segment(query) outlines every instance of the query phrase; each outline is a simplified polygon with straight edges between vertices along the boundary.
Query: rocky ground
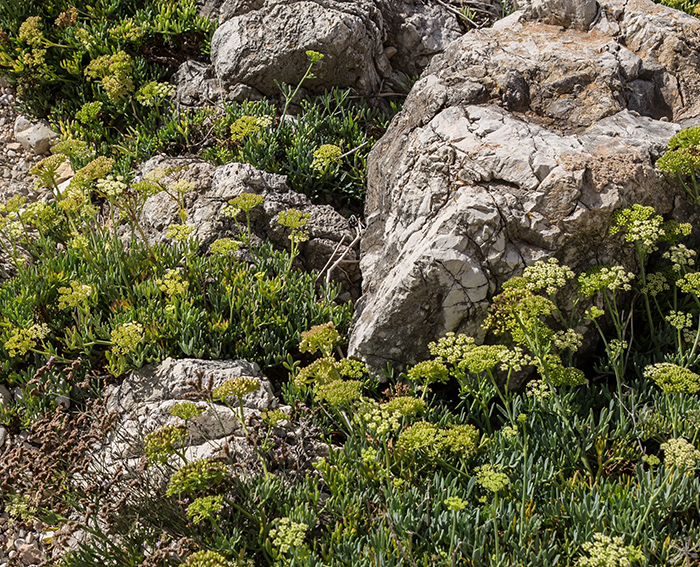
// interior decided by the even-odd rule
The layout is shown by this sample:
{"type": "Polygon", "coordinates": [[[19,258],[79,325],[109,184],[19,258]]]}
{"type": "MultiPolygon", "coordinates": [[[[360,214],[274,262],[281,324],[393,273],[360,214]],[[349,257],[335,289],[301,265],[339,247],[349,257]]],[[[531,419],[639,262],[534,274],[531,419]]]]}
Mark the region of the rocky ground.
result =
{"type": "MultiPolygon", "coordinates": [[[[29,172],[32,167],[44,157],[26,150],[15,138],[14,129],[15,120],[20,114],[13,89],[5,84],[0,85],[0,203],[17,194],[25,195],[30,201],[40,196],[34,190],[34,177],[29,172]]],[[[55,532],[47,526],[38,521],[28,524],[20,524],[11,520],[6,512],[0,516],[0,567],[39,565],[44,559],[55,532]]],[[[0,428],[0,449],[5,442],[4,428],[0,428]]]]}
{"type": "Polygon", "coordinates": [[[21,114],[17,107],[14,92],[10,86],[2,86],[0,91],[0,200],[4,202],[15,194],[22,194],[30,199],[35,198],[33,177],[29,173],[31,168],[45,156],[35,155],[31,152],[24,149],[21,143],[16,140],[14,132],[15,119],[21,114]]]}

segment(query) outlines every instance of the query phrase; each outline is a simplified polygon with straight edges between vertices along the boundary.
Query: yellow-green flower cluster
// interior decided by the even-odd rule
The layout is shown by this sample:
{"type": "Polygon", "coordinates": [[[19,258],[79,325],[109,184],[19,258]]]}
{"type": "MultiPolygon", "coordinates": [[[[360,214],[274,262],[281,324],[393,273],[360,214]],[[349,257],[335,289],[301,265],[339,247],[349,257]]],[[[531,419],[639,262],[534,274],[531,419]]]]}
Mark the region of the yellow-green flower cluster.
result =
{"type": "Polygon", "coordinates": [[[618,339],[611,339],[608,343],[606,348],[608,356],[611,360],[615,360],[620,358],[624,353],[628,349],[629,345],[627,341],[622,341],[618,339]]]}
{"type": "Polygon", "coordinates": [[[196,460],[186,464],[174,473],[171,478],[165,495],[170,496],[185,493],[192,494],[203,491],[209,490],[223,482],[228,477],[228,471],[226,467],[223,463],[209,459],[196,460]]]}
{"type": "Polygon", "coordinates": [[[283,555],[288,553],[290,550],[298,548],[304,545],[304,541],[308,528],[308,524],[302,523],[292,522],[290,518],[285,517],[275,521],[277,527],[270,531],[270,538],[274,547],[283,555]]]}
{"type": "Polygon", "coordinates": [[[501,363],[500,368],[503,371],[507,371],[511,370],[517,372],[521,371],[526,366],[532,364],[532,357],[524,352],[521,348],[516,346],[515,348],[502,350],[499,355],[499,359],[501,363]]]}
{"type": "Polygon", "coordinates": [[[142,325],[137,322],[129,322],[121,325],[117,328],[111,331],[112,352],[116,355],[126,355],[129,353],[134,352],[144,339],[144,330],[142,325]]]}
{"type": "Polygon", "coordinates": [[[700,375],[684,367],[679,366],[673,363],[663,362],[650,365],[645,368],[643,373],[644,377],[653,379],[662,391],[670,393],[678,393],[693,394],[700,391],[700,375]]]}
{"type": "Polygon", "coordinates": [[[491,464],[486,464],[476,468],[476,483],[486,490],[496,494],[505,489],[510,483],[508,475],[504,473],[496,471],[491,464]]]}
{"type": "Polygon", "coordinates": [[[41,201],[37,201],[28,205],[22,214],[22,219],[24,223],[35,227],[40,231],[45,233],[50,231],[56,227],[59,222],[59,217],[57,211],[51,206],[41,201]]]}
{"type": "Polygon", "coordinates": [[[176,417],[180,417],[182,419],[187,422],[195,418],[205,411],[197,407],[194,403],[187,401],[184,402],[180,402],[174,405],[169,411],[170,414],[176,417]]]}
{"type": "Polygon", "coordinates": [[[281,225],[292,229],[289,238],[293,245],[306,241],[309,237],[308,232],[304,229],[307,225],[311,217],[310,213],[306,213],[293,208],[280,212],[278,215],[278,223],[281,225]]]}
{"type": "Polygon", "coordinates": [[[37,345],[37,341],[43,341],[50,333],[49,327],[45,324],[34,324],[28,328],[14,328],[9,337],[4,343],[4,347],[10,357],[23,356],[37,345]]]}
{"type": "Polygon", "coordinates": [[[121,175],[116,176],[108,175],[105,178],[97,180],[96,184],[97,190],[107,197],[110,198],[115,198],[120,196],[127,189],[127,185],[124,181],[124,177],[121,175]]]}
{"type": "Polygon", "coordinates": [[[140,88],[136,95],[136,100],[141,104],[148,107],[153,107],[160,103],[164,99],[171,95],[175,91],[175,86],[165,83],[160,83],[156,81],[151,81],[140,88]]]}
{"type": "Polygon", "coordinates": [[[456,496],[452,496],[445,500],[444,499],[444,503],[449,510],[454,512],[458,512],[466,508],[467,502],[461,498],[456,496]]]}
{"type": "Polygon", "coordinates": [[[351,403],[360,399],[363,383],[356,380],[336,380],[328,383],[315,386],[314,391],[314,399],[317,401],[324,401],[333,406],[347,406],[351,403]]]}
{"type": "Polygon", "coordinates": [[[225,557],[213,551],[200,551],[189,555],[182,567],[237,567],[237,564],[227,560],[225,557]]]}
{"type": "Polygon", "coordinates": [[[549,368],[549,377],[553,386],[557,387],[562,386],[573,387],[587,384],[588,382],[583,371],[575,367],[566,367],[559,365],[555,365],[549,368]]]}
{"type": "Polygon", "coordinates": [[[470,459],[477,452],[479,433],[476,428],[470,425],[456,425],[444,430],[440,429],[435,425],[426,421],[418,421],[402,431],[396,444],[396,451],[398,456],[406,458],[413,458],[419,454],[429,460],[433,460],[442,454],[450,454],[459,458],[470,459]]]}
{"type": "Polygon", "coordinates": [[[681,330],[692,327],[693,323],[693,318],[691,313],[687,313],[679,311],[671,310],[668,315],[665,316],[665,320],[673,327],[678,330],[681,330]]]}
{"type": "Polygon", "coordinates": [[[547,261],[538,261],[534,265],[526,267],[524,271],[523,276],[526,282],[526,288],[531,291],[536,293],[543,290],[549,295],[554,295],[561,288],[565,286],[568,280],[572,279],[575,275],[573,271],[567,266],[560,266],[557,258],[551,258],[547,261]]]}
{"type": "Polygon", "coordinates": [[[217,254],[222,256],[226,256],[234,254],[240,248],[241,242],[230,238],[223,238],[219,239],[212,243],[209,250],[211,254],[217,254]]]}
{"type": "Polygon", "coordinates": [[[677,280],[676,284],[683,292],[688,293],[692,293],[697,296],[700,296],[700,272],[693,272],[687,274],[678,280],[677,280]]]}
{"type": "Polygon", "coordinates": [[[700,459],[700,451],[695,448],[690,442],[683,438],[672,438],[659,446],[664,453],[664,462],[666,467],[671,468],[694,468],[700,459]]]}
{"type": "Polygon", "coordinates": [[[382,407],[387,411],[398,414],[403,417],[413,417],[422,414],[425,408],[425,402],[421,399],[410,396],[399,396],[383,404],[382,407]]]}
{"type": "Polygon", "coordinates": [[[335,346],[340,343],[341,338],[332,321],[327,323],[313,326],[309,330],[302,333],[299,348],[300,352],[313,354],[320,351],[324,357],[330,357],[335,346]]]}
{"type": "Polygon", "coordinates": [[[302,387],[312,382],[319,384],[324,384],[341,379],[338,369],[338,363],[334,358],[326,357],[315,360],[309,365],[301,369],[295,378],[295,386],[302,387]]]}
{"type": "Polygon", "coordinates": [[[441,452],[448,452],[458,457],[469,459],[475,454],[478,446],[479,436],[479,431],[473,426],[469,424],[463,424],[459,425],[453,425],[449,428],[438,431],[437,440],[437,446],[441,452]]]}
{"type": "Polygon", "coordinates": [[[185,281],[180,271],[176,269],[171,269],[166,272],[163,278],[158,278],[155,282],[157,287],[171,299],[177,297],[186,295],[189,286],[189,282],[185,281]]]}
{"type": "Polygon", "coordinates": [[[287,421],[291,419],[291,415],[287,413],[280,409],[275,409],[275,410],[263,412],[261,413],[261,417],[266,424],[273,426],[282,421],[287,421]]]}
{"type": "Polygon", "coordinates": [[[26,20],[20,25],[18,39],[26,43],[32,47],[39,47],[43,44],[45,40],[41,23],[41,18],[37,16],[26,18],[26,20]]]}
{"type": "Polygon", "coordinates": [[[196,229],[196,227],[182,224],[174,224],[169,226],[166,232],[166,238],[174,240],[178,242],[185,242],[196,229]]]}
{"type": "Polygon", "coordinates": [[[411,381],[423,384],[427,386],[434,383],[445,383],[449,381],[449,373],[447,367],[437,360],[427,360],[419,363],[413,366],[408,372],[408,377],[411,381]]]}
{"type": "Polygon", "coordinates": [[[646,279],[646,284],[641,288],[641,292],[650,296],[654,297],[661,293],[670,289],[667,278],[663,273],[656,272],[648,275],[646,279]]]}
{"type": "Polygon", "coordinates": [[[283,226],[294,229],[300,229],[306,226],[311,217],[310,213],[306,213],[294,208],[279,212],[278,217],[278,223],[283,226]]]}
{"type": "Polygon", "coordinates": [[[336,362],[336,369],[341,378],[360,380],[364,379],[368,376],[369,371],[366,365],[360,361],[349,359],[342,359],[336,362]]]}
{"type": "Polygon", "coordinates": [[[319,174],[324,174],[334,165],[340,164],[341,160],[342,150],[336,145],[328,144],[324,144],[314,151],[312,165],[312,169],[319,174]]]}
{"type": "Polygon", "coordinates": [[[465,358],[467,353],[474,348],[474,338],[463,334],[457,335],[452,332],[450,332],[436,342],[431,342],[428,346],[430,354],[435,357],[437,361],[444,362],[455,365],[465,358]]]}
{"type": "Polygon", "coordinates": [[[133,61],[131,57],[123,51],[119,51],[114,54],[101,56],[94,60],[86,67],[85,72],[86,77],[94,80],[99,79],[109,99],[113,102],[117,102],[121,99],[134,91],[134,86],[132,77],[133,69],[133,61]]]}
{"type": "Polygon", "coordinates": [[[80,160],[86,160],[92,158],[96,151],[85,142],[80,140],[70,139],[66,139],[58,142],[52,146],[52,151],[55,153],[61,153],[66,155],[66,156],[80,160]]]}
{"type": "Polygon", "coordinates": [[[672,246],[668,251],[663,254],[664,258],[669,259],[672,263],[672,267],[675,272],[680,272],[690,267],[694,266],[695,262],[696,251],[689,249],[683,244],[677,244],[672,246]]]}
{"type": "Polygon", "coordinates": [[[260,390],[260,382],[258,379],[251,377],[236,377],[225,381],[212,392],[214,399],[224,401],[230,396],[234,396],[240,399],[247,394],[260,390]]]}
{"type": "Polygon", "coordinates": [[[625,291],[631,291],[631,286],[630,282],[635,278],[634,273],[628,272],[621,266],[606,267],[604,266],[596,266],[596,267],[580,275],[578,279],[581,296],[590,297],[601,291],[606,289],[614,292],[618,290],[625,291]]]}
{"type": "Polygon", "coordinates": [[[70,287],[60,287],[58,290],[59,294],[58,303],[59,310],[70,308],[82,307],[84,309],[88,309],[88,299],[94,294],[94,290],[89,284],[82,284],[77,281],[70,281],[70,287]]]}
{"type": "Polygon", "coordinates": [[[175,453],[176,446],[182,443],[187,437],[187,430],[184,426],[173,425],[161,428],[148,434],[144,438],[144,449],[151,463],[156,462],[163,464],[167,463],[168,459],[175,453]]]}
{"type": "Polygon", "coordinates": [[[475,347],[468,352],[464,358],[458,365],[460,369],[465,369],[470,372],[478,375],[490,371],[502,361],[502,357],[508,348],[502,345],[481,345],[475,347]]]}
{"type": "Polygon", "coordinates": [[[242,142],[246,137],[260,132],[271,125],[272,121],[271,117],[267,116],[261,117],[248,115],[244,115],[235,121],[231,126],[231,138],[233,142],[238,143],[242,142]]]}
{"type": "Polygon", "coordinates": [[[516,427],[509,425],[504,425],[500,430],[500,435],[507,440],[511,440],[518,436],[518,430],[516,427]]]}
{"type": "Polygon", "coordinates": [[[223,508],[223,496],[219,495],[220,496],[211,496],[196,498],[188,507],[186,513],[187,518],[195,524],[199,524],[206,519],[213,519],[220,513],[223,508]]]}
{"type": "Polygon", "coordinates": [[[56,184],[57,169],[67,160],[66,155],[59,153],[55,153],[39,161],[30,171],[30,173],[38,177],[37,184],[48,189],[53,189],[56,184]]]}
{"type": "Polygon", "coordinates": [[[233,207],[241,210],[247,213],[257,206],[264,202],[264,196],[259,194],[251,193],[243,193],[228,202],[233,207]]]}
{"type": "Polygon", "coordinates": [[[610,234],[616,234],[625,230],[625,242],[634,243],[641,248],[644,253],[649,253],[656,250],[658,241],[665,236],[663,226],[664,222],[661,216],[650,217],[655,213],[653,207],[646,207],[636,204],[631,208],[616,211],[613,218],[614,225],[610,228],[610,234]]]}
{"type": "Polygon", "coordinates": [[[579,558],[576,564],[577,567],[630,567],[631,563],[644,560],[644,555],[641,550],[632,546],[625,546],[623,538],[618,536],[610,537],[600,533],[594,533],[592,541],[582,544],[582,550],[588,556],[583,556],[579,558]]]}
{"type": "Polygon", "coordinates": [[[568,349],[572,352],[576,352],[581,346],[583,342],[583,336],[575,331],[574,329],[568,329],[565,331],[559,331],[554,334],[553,341],[556,347],[561,350],[568,349]]]}
{"type": "Polygon", "coordinates": [[[112,170],[115,162],[114,159],[103,156],[99,156],[76,172],[70,183],[70,188],[84,188],[93,181],[106,177],[112,170]]]}
{"type": "Polygon", "coordinates": [[[392,433],[399,429],[401,422],[401,414],[397,411],[390,411],[383,405],[381,405],[375,401],[363,401],[357,408],[353,421],[364,427],[369,433],[379,437],[392,433]]]}

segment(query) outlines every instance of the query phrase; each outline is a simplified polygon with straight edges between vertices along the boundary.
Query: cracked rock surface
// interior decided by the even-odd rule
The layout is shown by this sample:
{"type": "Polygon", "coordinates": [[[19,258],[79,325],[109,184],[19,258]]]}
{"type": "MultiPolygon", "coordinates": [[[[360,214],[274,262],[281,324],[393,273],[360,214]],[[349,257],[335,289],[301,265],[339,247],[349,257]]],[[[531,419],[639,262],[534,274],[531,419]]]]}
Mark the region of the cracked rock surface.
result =
{"type": "MultiPolygon", "coordinates": [[[[211,47],[211,66],[188,61],[182,65],[176,77],[179,103],[194,106],[221,99],[234,100],[252,100],[281,94],[277,83],[298,84],[308,67],[307,49],[319,52],[325,57],[314,66],[313,77],[304,82],[304,91],[320,93],[335,87],[352,88],[362,93],[371,94],[384,90],[400,89],[411,81],[407,78],[423,71],[435,54],[443,52],[448,44],[462,35],[455,8],[444,3],[424,2],[420,0],[244,0],[200,0],[200,13],[211,18],[218,18],[221,24],[213,35],[211,47]]],[[[483,6],[496,9],[487,1],[483,6]]]]}
{"type": "Polygon", "coordinates": [[[488,29],[472,31],[450,45],[445,53],[434,58],[383,138],[374,146],[368,161],[367,229],[362,244],[363,296],[358,305],[348,351],[377,369],[427,358],[427,344],[449,331],[464,332],[483,340],[481,325],[490,299],[502,283],[536,260],[555,257],[579,271],[597,263],[620,262],[632,268],[628,252],[606,236],[614,210],[638,203],[655,207],[657,213],[680,219],[687,218],[686,197],[653,166],[679,128],[697,123],[700,82],[700,22],[695,18],[645,0],[583,2],[567,13],[560,11],[559,0],[539,0],[488,29]]]}

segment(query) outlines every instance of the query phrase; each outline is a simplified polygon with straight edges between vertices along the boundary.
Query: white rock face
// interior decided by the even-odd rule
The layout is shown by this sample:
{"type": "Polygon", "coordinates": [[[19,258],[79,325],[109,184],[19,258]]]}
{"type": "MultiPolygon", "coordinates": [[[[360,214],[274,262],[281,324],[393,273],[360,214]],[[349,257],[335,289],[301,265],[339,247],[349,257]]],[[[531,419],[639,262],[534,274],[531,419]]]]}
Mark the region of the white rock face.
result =
{"type": "MultiPolygon", "coordinates": [[[[535,261],[553,256],[579,270],[602,262],[630,263],[629,251],[606,236],[614,210],[638,203],[653,206],[658,213],[687,219],[684,193],[653,168],[671,136],[695,120],[700,92],[700,58],[690,55],[700,49],[700,23],[697,19],[644,0],[601,2],[595,21],[579,25],[573,15],[568,28],[544,24],[528,9],[509,17],[493,29],[473,31],[451,44],[445,54],[436,56],[407,99],[386,135],[373,148],[368,163],[367,229],[362,244],[363,296],[358,305],[348,351],[376,369],[415,362],[427,356],[427,344],[451,330],[483,338],[481,326],[489,300],[502,283],[535,261]]],[[[591,4],[581,3],[573,10],[588,22],[591,4]]]]}

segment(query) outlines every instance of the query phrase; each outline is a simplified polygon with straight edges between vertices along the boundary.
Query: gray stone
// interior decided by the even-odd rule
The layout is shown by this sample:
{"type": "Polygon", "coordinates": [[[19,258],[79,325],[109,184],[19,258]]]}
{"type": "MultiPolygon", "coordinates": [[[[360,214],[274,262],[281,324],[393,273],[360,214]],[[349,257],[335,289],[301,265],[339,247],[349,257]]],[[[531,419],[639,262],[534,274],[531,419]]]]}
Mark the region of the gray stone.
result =
{"type": "Polygon", "coordinates": [[[176,98],[179,103],[188,106],[198,106],[218,101],[223,97],[224,92],[221,86],[221,81],[215,77],[211,66],[200,62],[191,61],[187,61],[181,64],[173,79],[177,86],[176,98]]]}
{"type": "MultiPolygon", "coordinates": [[[[189,434],[182,447],[185,458],[189,461],[226,455],[241,466],[241,473],[260,468],[259,458],[240,422],[238,402],[234,397],[229,399],[229,405],[211,399],[211,391],[228,380],[239,377],[248,377],[259,381],[260,389],[242,397],[244,420],[249,431],[261,424],[261,411],[278,408],[289,413],[292,408],[280,406],[273,394],[271,385],[256,364],[245,361],[209,361],[190,359],[175,360],[170,358],[157,365],[151,365],[131,374],[119,385],[113,385],[106,388],[107,410],[119,412],[119,419],[109,442],[99,450],[101,466],[109,470],[119,463],[134,465],[143,454],[143,436],[165,426],[184,424],[181,419],[170,414],[170,410],[175,404],[188,400],[204,411],[187,424],[189,434]]],[[[271,440],[280,439],[289,450],[287,454],[287,465],[303,467],[327,453],[326,445],[318,440],[316,434],[301,424],[293,424],[286,421],[275,426],[271,440]]],[[[171,464],[177,468],[182,462],[174,457],[171,464]]]]}
{"type": "Polygon", "coordinates": [[[560,26],[579,30],[583,31],[587,31],[595,19],[598,11],[598,5],[596,0],[529,0],[525,9],[526,17],[539,21],[545,24],[560,26]]]}
{"type": "MultiPolygon", "coordinates": [[[[349,221],[327,205],[315,205],[304,195],[291,191],[286,185],[284,176],[263,172],[248,164],[231,163],[217,168],[199,160],[156,157],[145,163],[141,170],[142,174],[155,169],[179,165],[190,166],[183,178],[195,182],[195,190],[185,195],[188,224],[196,228],[192,235],[198,237],[204,253],[217,238],[228,237],[241,238],[235,222],[220,213],[230,200],[245,192],[263,195],[265,202],[251,211],[251,227],[254,243],[269,239],[277,248],[289,250],[289,232],[277,222],[279,212],[294,208],[310,214],[308,228],[310,240],[301,245],[299,260],[306,270],[322,271],[331,258],[338,258],[355,240],[356,232],[349,221]]],[[[176,203],[163,193],[148,199],[142,211],[142,224],[151,242],[163,241],[168,226],[179,222],[176,203]]],[[[343,270],[334,270],[333,276],[355,300],[360,295],[359,250],[359,244],[355,244],[345,255],[343,270]]]]}
{"type": "Polygon", "coordinates": [[[25,150],[37,155],[43,154],[49,150],[53,139],[60,137],[57,133],[50,129],[47,124],[41,122],[34,124],[30,123],[24,116],[20,116],[15,120],[14,134],[17,141],[22,144],[25,150]]]}
{"type": "Polygon", "coordinates": [[[443,55],[437,55],[414,88],[384,137],[374,146],[368,160],[367,228],[362,243],[363,296],[357,306],[348,352],[378,370],[389,362],[399,366],[428,357],[427,344],[451,330],[485,338],[481,325],[490,299],[502,283],[538,259],[555,257],[578,271],[604,261],[633,266],[630,250],[606,235],[614,210],[637,203],[653,206],[658,213],[685,220],[689,215],[685,193],[656,170],[654,164],[680,126],[675,122],[696,120],[700,112],[700,24],[697,19],[645,0],[600,2],[599,18],[590,24],[590,3],[571,5],[586,17],[572,15],[565,29],[538,21],[526,10],[505,19],[492,29],[474,30],[451,44],[443,55]]]}
{"type": "MultiPolygon", "coordinates": [[[[230,90],[239,85],[245,85],[266,96],[276,96],[280,94],[277,82],[297,85],[310,63],[304,52],[311,50],[322,53],[325,57],[314,67],[314,77],[305,81],[304,86],[314,93],[334,87],[351,87],[366,93],[375,93],[382,87],[397,89],[410,82],[409,78],[421,72],[435,54],[443,52],[448,44],[462,35],[457,16],[446,5],[415,0],[358,0],[354,2],[335,0],[208,0],[202,9],[211,17],[218,15],[222,23],[213,36],[211,49],[213,69],[202,75],[201,88],[209,88],[206,83],[213,75],[220,79],[224,88],[230,90]]],[[[199,88],[192,79],[186,89],[191,93],[199,88]]],[[[229,100],[241,100],[240,92],[235,97],[229,96],[229,100]]]]}
{"type": "Polygon", "coordinates": [[[390,77],[392,71],[382,46],[383,24],[381,14],[370,0],[361,0],[351,3],[330,0],[320,3],[304,0],[293,2],[268,0],[262,8],[235,16],[219,26],[211,40],[211,56],[216,75],[228,87],[242,82],[268,96],[279,95],[277,82],[297,85],[310,64],[305,51],[312,50],[322,53],[324,57],[314,68],[314,77],[305,81],[305,87],[317,91],[337,87],[353,87],[363,92],[377,92],[383,77],[390,77]]]}
{"type": "Polygon", "coordinates": [[[11,403],[12,399],[12,395],[8,388],[4,385],[0,383],[0,406],[7,407],[11,403]]]}

